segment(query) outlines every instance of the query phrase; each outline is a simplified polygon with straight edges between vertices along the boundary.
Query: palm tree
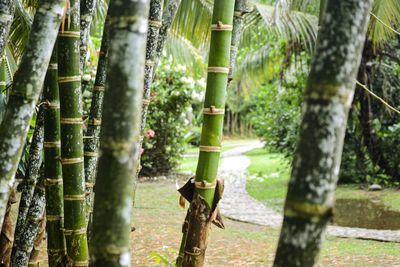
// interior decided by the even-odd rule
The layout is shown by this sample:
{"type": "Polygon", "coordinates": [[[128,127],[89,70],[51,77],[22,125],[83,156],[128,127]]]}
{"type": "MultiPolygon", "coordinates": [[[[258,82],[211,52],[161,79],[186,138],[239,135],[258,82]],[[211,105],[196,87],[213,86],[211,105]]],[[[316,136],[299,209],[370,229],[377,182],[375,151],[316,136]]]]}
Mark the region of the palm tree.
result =
{"type": "Polygon", "coordinates": [[[274,266],[314,266],[319,253],[323,235],[326,225],[332,216],[332,210],[334,202],[334,193],[339,172],[347,118],[350,106],[353,99],[355,81],[360,61],[369,19],[369,14],[373,1],[364,1],[350,0],[338,1],[328,0],[318,36],[316,50],[305,92],[305,101],[302,121],[300,127],[300,134],[284,209],[284,219],[275,260],[274,266]]]}
{"type": "Polygon", "coordinates": [[[14,78],[13,88],[10,94],[9,100],[5,115],[0,127],[0,178],[0,222],[3,221],[7,202],[22,151],[29,126],[43,83],[47,66],[50,59],[61,17],[64,1],[60,0],[50,0],[48,1],[40,1],[38,7],[32,26],[32,30],[29,39],[25,52],[21,60],[20,67],[14,78]]]}
{"type": "Polygon", "coordinates": [[[103,114],[103,122],[101,127],[100,152],[96,181],[93,222],[90,246],[91,262],[92,266],[130,266],[130,229],[133,199],[133,181],[138,165],[140,138],[140,118],[143,89],[147,24],[149,1],[141,1],[115,0],[111,2],[109,9],[109,17],[110,25],[109,36],[112,41],[109,45],[109,59],[107,69],[107,76],[103,114]]]}
{"type": "MultiPolygon", "coordinates": [[[[207,84],[204,106],[204,115],[200,145],[200,151],[198,163],[194,180],[194,192],[188,212],[187,221],[187,234],[183,234],[182,244],[185,243],[185,247],[182,266],[202,266],[204,262],[208,231],[215,213],[218,211],[217,206],[221,193],[221,184],[216,179],[221,149],[222,131],[225,106],[225,93],[228,80],[231,41],[234,6],[234,0],[214,1],[213,15],[211,29],[212,33],[209,57],[207,84]]],[[[187,183],[192,184],[192,180],[187,183]]]]}
{"type": "Polygon", "coordinates": [[[70,0],[71,7],[68,11],[68,16],[65,17],[58,36],[58,77],[60,101],[61,146],[61,158],[63,181],[64,205],[64,232],[67,249],[67,256],[69,264],[73,266],[81,266],[87,264],[88,260],[88,249],[86,232],[85,191],[84,172],[82,114],[82,99],[80,65],[80,54],[77,48],[80,44],[80,0],[70,0]]]}

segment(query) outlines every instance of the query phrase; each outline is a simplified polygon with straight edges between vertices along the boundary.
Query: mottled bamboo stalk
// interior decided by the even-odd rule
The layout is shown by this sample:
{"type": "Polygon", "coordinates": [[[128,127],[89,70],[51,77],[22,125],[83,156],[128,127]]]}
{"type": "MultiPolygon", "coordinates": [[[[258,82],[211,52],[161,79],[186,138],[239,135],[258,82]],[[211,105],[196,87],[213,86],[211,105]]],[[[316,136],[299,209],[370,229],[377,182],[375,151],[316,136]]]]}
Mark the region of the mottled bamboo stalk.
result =
{"type": "Polygon", "coordinates": [[[88,223],[88,240],[90,237],[93,208],[93,189],[95,181],[98,157],[99,138],[101,125],[101,119],[105,86],[106,82],[106,72],[108,56],[109,30],[109,24],[106,18],[103,34],[102,41],[94,86],[92,92],[92,97],[90,110],[86,135],[84,142],[84,160],[85,170],[86,192],[86,200],[88,223]]]}
{"type": "Polygon", "coordinates": [[[65,18],[64,27],[60,29],[58,37],[58,77],[60,100],[61,149],[61,159],[63,179],[64,207],[64,232],[67,249],[67,257],[68,265],[73,266],[88,266],[88,250],[86,232],[85,184],[84,173],[84,168],[82,114],[82,100],[80,66],[80,54],[78,49],[80,42],[80,0],[70,0],[71,7],[68,14],[65,18]]]}
{"type": "Polygon", "coordinates": [[[109,36],[113,41],[109,43],[106,87],[104,100],[103,121],[101,128],[100,154],[96,179],[95,196],[92,231],[90,243],[91,265],[102,267],[131,266],[130,253],[130,236],[133,201],[133,182],[138,165],[140,138],[141,105],[143,93],[144,71],[148,11],[149,7],[148,1],[113,0],[110,5],[109,12],[110,27],[109,36]]]}
{"type": "Polygon", "coordinates": [[[23,230],[26,223],[26,217],[30,206],[34,191],[35,187],[39,174],[40,167],[42,163],[43,140],[44,138],[44,115],[43,104],[39,111],[37,116],[35,129],[33,134],[32,141],[29,151],[29,155],[27,169],[24,178],[18,186],[18,191],[21,192],[20,205],[19,203],[18,216],[14,236],[15,244],[17,243],[23,233],[23,230]]]}
{"type": "Polygon", "coordinates": [[[341,158],[348,113],[353,99],[355,80],[358,71],[369,19],[369,14],[373,1],[344,0],[340,1],[328,0],[318,36],[316,50],[305,91],[302,121],[300,125],[300,134],[293,162],[293,167],[284,209],[284,219],[275,259],[274,266],[299,266],[304,267],[316,265],[327,223],[331,220],[334,201],[334,194],[340,168],[341,158]]]}
{"type": "Polygon", "coordinates": [[[88,50],[88,41],[90,33],[90,28],[93,18],[96,7],[97,0],[81,0],[80,8],[81,12],[80,21],[80,29],[81,33],[80,40],[80,68],[82,74],[83,72],[88,50]]]}
{"type": "Polygon", "coordinates": [[[46,200],[46,217],[47,245],[48,263],[49,267],[55,267],[62,266],[65,260],[66,250],[65,240],[62,228],[64,227],[63,220],[64,211],[63,196],[63,186],[61,158],[60,123],[60,106],[58,80],[58,69],[57,42],[48,68],[44,90],[45,113],[44,138],[44,153],[46,200]]]}
{"type": "Polygon", "coordinates": [[[9,99],[5,115],[0,127],[0,224],[3,220],[9,193],[14,182],[14,178],[24,145],[29,126],[39,95],[41,91],[47,67],[49,62],[60,23],[60,19],[63,13],[64,0],[41,0],[38,4],[27,45],[23,56],[19,65],[20,66],[14,77],[13,87],[10,93],[9,99]]]}
{"type": "Polygon", "coordinates": [[[35,238],[33,249],[31,253],[29,258],[28,267],[39,267],[40,265],[40,258],[41,246],[43,241],[45,237],[46,229],[46,223],[45,214],[44,214],[41,219],[39,223],[38,228],[36,239],[35,238]]]}
{"type": "Polygon", "coordinates": [[[22,234],[18,240],[15,240],[15,244],[13,249],[12,266],[27,266],[29,261],[30,255],[33,249],[39,228],[39,224],[43,218],[43,216],[45,209],[45,199],[44,176],[45,175],[41,174],[35,187],[34,194],[28,212],[26,219],[26,222],[23,228],[22,234]]]}
{"type": "Polygon", "coordinates": [[[211,29],[212,31],[209,58],[207,83],[205,100],[204,105],[204,115],[200,145],[200,150],[195,179],[195,192],[189,208],[187,221],[188,225],[187,235],[184,234],[182,241],[186,243],[183,259],[182,266],[203,266],[205,258],[205,253],[207,245],[207,239],[208,233],[212,219],[212,215],[218,203],[216,198],[217,174],[220,155],[225,105],[225,96],[228,79],[233,18],[235,1],[231,0],[214,1],[214,5],[211,29]]]}
{"type": "Polygon", "coordinates": [[[7,44],[8,36],[11,25],[13,20],[15,8],[15,0],[0,0],[0,58],[2,58],[4,53],[5,48],[7,44]]]}

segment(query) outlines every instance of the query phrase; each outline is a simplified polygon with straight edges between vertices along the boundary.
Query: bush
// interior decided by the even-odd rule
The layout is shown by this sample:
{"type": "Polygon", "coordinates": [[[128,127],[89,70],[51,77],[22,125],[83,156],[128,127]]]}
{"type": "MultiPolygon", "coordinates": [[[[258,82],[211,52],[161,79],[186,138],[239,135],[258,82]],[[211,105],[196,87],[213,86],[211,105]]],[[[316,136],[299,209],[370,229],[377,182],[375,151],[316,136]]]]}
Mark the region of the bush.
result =
{"type": "Polygon", "coordinates": [[[186,145],[192,138],[189,129],[191,104],[196,92],[205,91],[201,82],[195,80],[187,74],[185,68],[179,65],[175,66],[170,63],[162,65],[158,69],[156,78],[153,84],[151,104],[149,106],[145,136],[143,144],[142,165],[141,175],[149,176],[161,174],[166,174],[175,168],[184,151],[186,145]]]}

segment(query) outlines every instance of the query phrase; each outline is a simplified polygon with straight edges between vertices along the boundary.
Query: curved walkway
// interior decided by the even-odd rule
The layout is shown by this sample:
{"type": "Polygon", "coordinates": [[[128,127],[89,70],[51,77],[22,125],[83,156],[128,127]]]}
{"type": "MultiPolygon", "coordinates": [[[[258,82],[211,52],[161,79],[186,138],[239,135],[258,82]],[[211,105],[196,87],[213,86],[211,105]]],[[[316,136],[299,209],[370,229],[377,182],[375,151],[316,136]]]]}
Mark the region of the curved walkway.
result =
{"type": "MultiPolygon", "coordinates": [[[[244,154],[244,153],[263,146],[261,142],[257,141],[252,141],[227,151],[222,154],[222,163],[219,169],[219,177],[225,181],[225,186],[224,195],[220,205],[221,213],[226,217],[235,220],[273,227],[280,227],[283,219],[281,214],[276,212],[262,203],[249,196],[246,190],[246,171],[251,162],[244,154]]],[[[375,230],[369,229],[334,226],[328,226],[327,233],[333,236],[377,240],[381,241],[400,242],[400,230],[393,231],[391,230],[375,230]]]]}

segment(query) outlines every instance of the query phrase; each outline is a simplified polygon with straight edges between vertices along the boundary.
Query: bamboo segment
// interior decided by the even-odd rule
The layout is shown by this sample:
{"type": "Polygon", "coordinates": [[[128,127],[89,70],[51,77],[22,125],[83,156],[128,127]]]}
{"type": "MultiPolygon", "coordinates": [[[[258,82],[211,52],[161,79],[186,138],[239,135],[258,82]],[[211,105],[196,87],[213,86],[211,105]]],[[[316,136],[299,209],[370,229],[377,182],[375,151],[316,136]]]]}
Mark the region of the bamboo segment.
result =
{"type": "Polygon", "coordinates": [[[7,44],[7,39],[11,25],[13,20],[15,8],[15,4],[14,0],[0,0],[0,58],[3,58],[4,50],[7,44]]]}
{"type": "Polygon", "coordinates": [[[46,190],[46,215],[47,221],[46,225],[47,237],[47,241],[48,263],[49,267],[57,267],[62,265],[65,259],[66,249],[64,236],[62,231],[63,225],[64,204],[63,201],[62,168],[60,160],[61,156],[60,127],[60,107],[59,98],[58,75],[58,68],[57,43],[56,43],[47,73],[44,91],[45,112],[44,143],[45,186],[46,190]]]}
{"type": "Polygon", "coordinates": [[[340,1],[328,0],[322,19],[313,61],[305,90],[302,121],[300,125],[299,139],[293,161],[293,167],[284,209],[284,219],[274,263],[274,266],[315,266],[320,251],[325,229],[332,216],[332,211],[335,199],[334,194],[339,172],[345,132],[349,109],[353,99],[355,83],[367,30],[370,9],[373,1],[344,0],[340,1]]]}
{"type": "Polygon", "coordinates": [[[102,109],[103,105],[104,92],[106,83],[106,73],[109,37],[108,34],[109,28],[109,24],[106,19],[100,52],[95,81],[93,90],[89,117],[89,121],[86,133],[87,137],[84,141],[84,160],[85,172],[86,192],[87,196],[86,200],[88,223],[88,240],[90,237],[93,208],[93,186],[95,182],[95,178],[98,158],[98,151],[102,109]]]}
{"type": "Polygon", "coordinates": [[[7,200],[14,181],[14,178],[23,148],[31,119],[41,91],[46,71],[51,55],[62,15],[65,2],[64,0],[49,0],[45,1],[39,1],[24,54],[19,65],[19,68],[14,77],[14,81],[4,118],[0,126],[0,224],[3,221],[7,200]]]}
{"type": "MultiPolygon", "coordinates": [[[[212,30],[210,51],[209,58],[207,84],[204,108],[216,107],[215,109],[225,109],[225,95],[228,78],[234,6],[234,0],[222,0],[214,2],[213,16],[211,30],[212,30]]],[[[207,187],[195,187],[195,191],[188,212],[187,220],[188,222],[188,230],[183,236],[183,242],[186,243],[183,257],[182,266],[203,266],[204,262],[208,231],[210,227],[212,216],[216,209],[218,198],[213,197],[218,193],[214,186],[207,187]]],[[[220,157],[223,122],[224,116],[217,116],[214,114],[204,114],[200,146],[199,159],[196,171],[195,183],[212,184],[216,183],[217,172],[220,157]]]]}
{"type": "Polygon", "coordinates": [[[133,198],[133,183],[138,164],[140,135],[140,119],[143,89],[147,23],[149,5],[148,1],[115,0],[110,2],[109,13],[110,29],[109,34],[110,38],[109,51],[109,59],[107,69],[107,77],[101,131],[100,154],[96,181],[92,233],[90,241],[91,266],[107,267],[122,266],[130,266],[130,238],[133,198]]]}
{"type": "Polygon", "coordinates": [[[81,31],[80,38],[80,69],[83,74],[83,72],[88,50],[88,45],[87,45],[90,33],[90,29],[91,23],[93,19],[94,13],[96,8],[97,0],[81,0],[80,9],[81,9],[80,24],[80,33],[81,31]]]}
{"type": "Polygon", "coordinates": [[[64,206],[64,231],[66,243],[68,264],[72,266],[88,266],[88,250],[86,233],[77,232],[75,231],[86,227],[86,218],[85,199],[78,197],[85,194],[84,168],[83,157],[82,104],[82,98],[80,72],[80,55],[79,50],[80,40],[79,36],[80,32],[80,0],[70,0],[71,7],[69,11],[69,16],[65,17],[64,28],[60,29],[58,40],[58,77],[60,100],[61,150],[61,160],[63,180],[64,206]],[[71,234],[66,235],[66,231],[72,231],[71,234]]]}

